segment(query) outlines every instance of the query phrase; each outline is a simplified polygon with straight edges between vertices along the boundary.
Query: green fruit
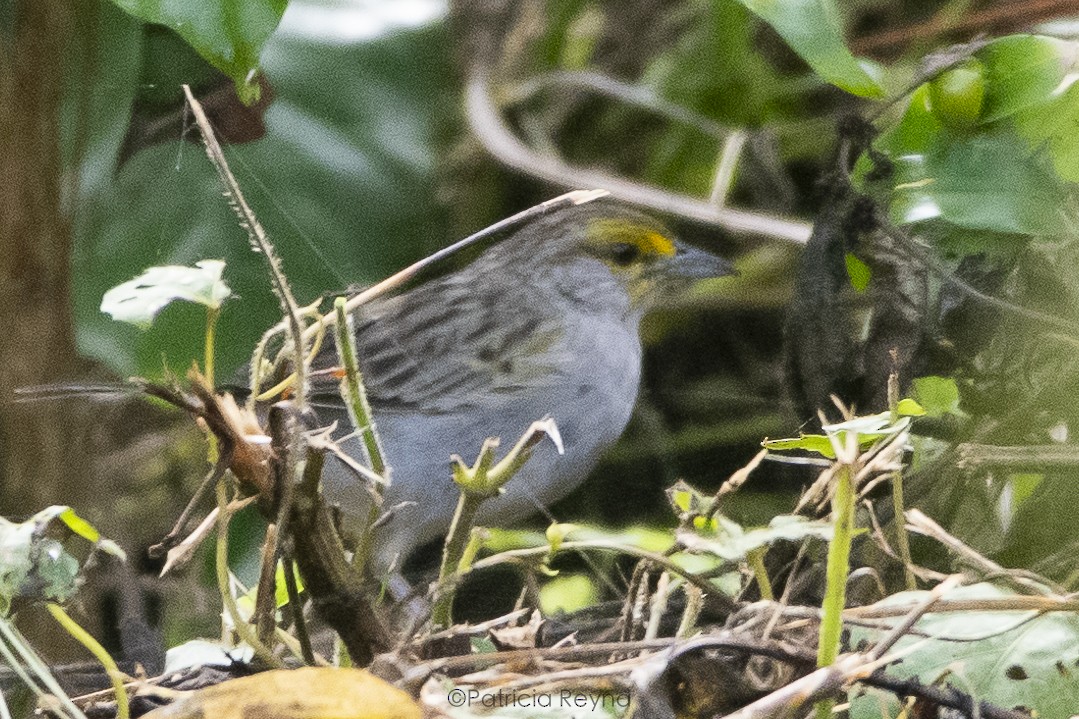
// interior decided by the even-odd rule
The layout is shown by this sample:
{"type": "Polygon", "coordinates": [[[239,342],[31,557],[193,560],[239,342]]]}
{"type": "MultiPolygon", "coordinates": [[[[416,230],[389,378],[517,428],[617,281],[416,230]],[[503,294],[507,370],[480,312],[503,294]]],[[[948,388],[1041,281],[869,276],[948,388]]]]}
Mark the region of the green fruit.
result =
{"type": "Polygon", "coordinates": [[[932,112],[944,126],[954,130],[967,131],[976,125],[982,113],[985,97],[985,76],[983,64],[972,58],[961,65],[944,72],[930,83],[929,89],[932,112]]]}

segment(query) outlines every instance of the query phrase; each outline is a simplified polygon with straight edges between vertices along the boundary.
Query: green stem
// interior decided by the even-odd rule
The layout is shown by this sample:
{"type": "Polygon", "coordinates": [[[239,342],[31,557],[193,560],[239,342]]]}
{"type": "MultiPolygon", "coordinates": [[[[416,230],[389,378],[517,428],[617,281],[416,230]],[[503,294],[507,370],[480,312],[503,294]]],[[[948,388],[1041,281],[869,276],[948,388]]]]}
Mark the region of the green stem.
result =
{"type": "Polygon", "coordinates": [[[435,627],[449,628],[452,624],[452,606],[457,578],[468,571],[473,563],[478,547],[468,548],[478,509],[483,502],[498,495],[501,489],[530,458],[535,445],[545,437],[550,437],[562,451],[560,438],[554,421],[548,417],[532,423],[509,452],[499,461],[495,463],[495,451],[499,443],[499,439],[490,437],[484,441],[474,464],[469,468],[458,455],[453,456],[453,478],[461,493],[444,547],[438,582],[438,595],[432,613],[432,620],[435,627]]]}
{"type": "Polygon", "coordinates": [[[240,639],[252,647],[256,655],[270,666],[276,668],[285,668],[283,663],[259,640],[248,623],[243,619],[233,597],[229,580],[228,557],[228,530],[229,520],[228,502],[224,480],[218,482],[216,490],[219,511],[217,521],[217,538],[215,560],[216,577],[222,602],[240,639]]]}
{"type": "Polygon", "coordinates": [[[339,355],[345,370],[344,385],[349,403],[349,408],[354,417],[356,429],[360,434],[371,463],[372,470],[381,476],[385,475],[386,468],[381,443],[373,424],[371,408],[369,404],[359,368],[355,341],[345,308],[346,301],[344,297],[337,297],[334,307],[336,318],[337,346],[339,355]]]}
{"type": "Polygon", "coordinates": [[[219,308],[213,307],[207,307],[207,317],[204,346],[204,364],[203,373],[210,387],[214,387],[215,359],[216,329],[217,322],[220,314],[219,308]]]}
{"type": "MultiPolygon", "coordinates": [[[[906,590],[917,590],[917,584],[915,576],[911,568],[912,564],[908,536],[905,525],[905,509],[902,471],[895,471],[891,477],[891,484],[895,527],[896,525],[896,547],[899,557],[903,564],[906,590]]],[[[893,425],[899,420],[898,406],[900,401],[900,392],[898,372],[893,370],[888,379],[888,397],[890,416],[890,420],[893,425]]]]}
{"type": "Polygon", "coordinates": [[[747,553],[747,561],[754,574],[757,583],[759,588],[761,599],[769,601],[774,601],[774,593],[767,572],[764,562],[765,549],[759,548],[747,553]]]}
{"type": "Polygon", "coordinates": [[[432,623],[437,628],[449,628],[452,624],[452,606],[455,593],[447,580],[457,573],[467,546],[479,507],[487,497],[475,494],[462,490],[449,531],[445,545],[438,580],[438,595],[432,611],[432,623]]]}
{"type": "MultiPolygon", "coordinates": [[[[837,482],[833,503],[835,518],[834,536],[829,545],[827,565],[826,593],[822,607],[822,619],[820,629],[817,666],[821,668],[831,666],[838,657],[842,630],[842,612],[845,606],[846,585],[849,572],[849,560],[853,534],[856,497],[852,482],[851,469],[848,465],[839,465],[836,470],[837,482]]],[[[816,719],[829,719],[835,701],[830,699],[816,703],[816,719]]]]}
{"type": "Polygon", "coordinates": [[[47,666],[9,619],[0,616],[0,655],[16,675],[39,697],[49,692],[58,702],[60,708],[67,712],[66,716],[76,719],[86,719],[85,714],[78,708],[60,685],[47,666]],[[37,678],[37,682],[26,672],[30,671],[37,678]]]}
{"type": "Polygon", "coordinates": [[[335,635],[334,640],[334,666],[341,668],[351,668],[353,663],[347,649],[339,635],[335,635]]]}
{"type": "Polygon", "coordinates": [[[489,537],[490,533],[486,528],[478,527],[473,527],[470,532],[469,537],[458,564],[458,572],[465,572],[469,570],[476,560],[485,540],[489,537]]]}
{"type": "Polygon", "coordinates": [[[905,525],[905,507],[902,471],[898,471],[893,474],[891,479],[892,497],[894,512],[894,519],[896,530],[896,548],[904,567],[905,585],[907,590],[917,590],[916,578],[911,568],[912,564],[908,535],[905,525]]]}
{"type": "Polygon", "coordinates": [[[47,609],[53,617],[71,636],[82,644],[104,667],[112,683],[116,699],[116,719],[129,719],[129,699],[124,683],[125,676],[119,669],[112,657],[99,642],[73,619],[60,605],[51,602],[46,604],[47,609]]]}
{"type": "Polygon", "coordinates": [[[290,553],[284,557],[284,578],[289,608],[292,613],[297,638],[299,642],[302,657],[308,666],[314,666],[316,662],[305,620],[299,594],[298,584],[296,580],[296,566],[290,553]]]}
{"type": "MultiPolygon", "coordinates": [[[[337,351],[345,372],[341,385],[341,393],[355,429],[359,433],[372,471],[384,480],[387,475],[387,467],[381,442],[372,418],[372,413],[360,372],[352,323],[346,309],[345,297],[338,297],[334,304],[337,351]]],[[[376,482],[372,488],[374,496],[369,509],[368,520],[354,552],[353,565],[361,574],[369,557],[373,534],[370,529],[377,519],[381,511],[383,484],[376,482]]]]}
{"type": "MultiPolygon", "coordinates": [[[[203,373],[208,387],[214,388],[215,356],[215,341],[217,320],[220,315],[219,308],[207,307],[207,318],[204,342],[204,362],[203,373]]],[[[208,439],[207,456],[208,462],[212,465],[216,465],[219,454],[219,448],[217,438],[213,433],[207,432],[208,439]]]]}

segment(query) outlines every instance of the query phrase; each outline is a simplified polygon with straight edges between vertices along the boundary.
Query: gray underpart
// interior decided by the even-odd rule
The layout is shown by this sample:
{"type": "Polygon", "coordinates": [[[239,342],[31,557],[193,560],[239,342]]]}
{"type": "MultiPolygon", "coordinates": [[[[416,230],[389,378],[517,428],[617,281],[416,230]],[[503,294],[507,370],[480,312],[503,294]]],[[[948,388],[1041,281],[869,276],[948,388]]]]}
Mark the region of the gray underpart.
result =
{"type": "MultiPolygon", "coordinates": [[[[460,494],[451,474],[450,454],[459,454],[467,464],[473,463],[485,438],[500,437],[499,458],[511,448],[532,422],[549,416],[555,420],[565,447],[561,456],[551,440],[538,443],[526,465],[512,478],[501,495],[484,502],[476,519],[480,526],[509,526],[544,510],[580,486],[603,452],[620,437],[631,415],[639,387],[641,347],[635,322],[617,326],[573,328],[570,332],[589,333],[586,346],[593,349],[573,359],[576,353],[565,353],[564,362],[582,363],[553,373],[539,386],[501,396],[495,405],[470,408],[461,413],[429,414],[372,410],[390,469],[391,483],[383,498],[382,511],[397,508],[377,531],[373,548],[373,569],[378,573],[401,565],[415,549],[442,536],[447,532],[460,494]]],[[[332,458],[326,465],[324,484],[327,499],[341,506],[346,525],[355,528],[367,520],[371,494],[356,475],[332,458]]],[[[341,435],[352,431],[344,412],[319,412],[324,421],[338,421],[341,435]]],[[[353,456],[363,456],[358,437],[345,440],[343,449],[353,456]]],[[[585,342],[587,338],[566,336],[561,341],[585,342]]]]}

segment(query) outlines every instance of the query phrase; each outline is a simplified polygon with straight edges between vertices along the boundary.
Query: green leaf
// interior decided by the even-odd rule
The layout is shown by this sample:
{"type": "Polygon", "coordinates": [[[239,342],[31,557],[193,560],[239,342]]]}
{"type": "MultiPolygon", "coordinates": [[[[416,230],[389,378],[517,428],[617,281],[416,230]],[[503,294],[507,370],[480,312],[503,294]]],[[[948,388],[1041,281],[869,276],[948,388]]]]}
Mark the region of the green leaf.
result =
{"type": "Polygon", "coordinates": [[[851,286],[858,292],[864,292],[868,286],[871,278],[871,271],[868,265],[852,253],[848,252],[845,256],[846,267],[851,286]]]}
{"type": "Polygon", "coordinates": [[[1037,158],[1015,133],[1005,127],[960,138],[943,131],[935,137],[924,154],[901,154],[894,158],[893,200],[890,212],[896,224],[909,224],[939,217],[953,224],[968,228],[1029,235],[1056,235],[1065,229],[1063,208],[1068,194],[1056,173],[1037,158]]]}
{"type": "Polygon", "coordinates": [[[834,534],[834,526],[828,521],[812,519],[796,515],[781,515],[772,519],[768,526],[745,530],[730,523],[712,536],[702,533],[682,531],[678,533],[679,539],[688,552],[710,554],[729,562],[742,561],[749,552],[769,546],[779,541],[799,542],[808,537],[816,537],[829,542],[834,534]]]}
{"type": "Polygon", "coordinates": [[[98,542],[101,538],[97,530],[88,522],[77,515],[74,510],[69,507],[55,515],[55,518],[61,521],[75,534],[83,538],[92,543],[98,542]]]}
{"type": "Polygon", "coordinates": [[[182,86],[187,83],[199,97],[200,91],[221,83],[221,74],[187,42],[172,30],[159,25],[142,25],[142,59],[138,81],[135,111],[137,116],[141,113],[160,113],[185,107],[186,101],[182,86]]]}
{"type": "MultiPolygon", "coordinates": [[[[289,601],[283,562],[279,561],[276,566],[274,582],[275,602],[275,609],[281,609],[287,605],[289,601]]],[[[257,601],[258,587],[253,585],[245,594],[236,598],[237,607],[243,617],[248,618],[254,615],[257,601]]],[[[298,592],[303,592],[303,586],[301,578],[294,566],[293,570],[298,592]]]]}
{"type": "Polygon", "coordinates": [[[556,522],[549,525],[545,532],[545,536],[550,546],[552,552],[557,552],[569,533],[576,529],[576,525],[567,523],[558,523],[556,522]]]}
{"type": "Polygon", "coordinates": [[[919,403],[912,399],[908,398],[904,398],[897,403],[896,410],[900,416],[924,416],[928,412],[919,403]]]}
{"type": "MultiPolygon", "coordinates": [[[[898,677],[916,677],[924,683],[935,683],[943,676],[942,683],[995,705],[1008,708],[1021,706],[1041,719],[1070,719],[1079,705],[1079,617],[1073,613],[1051,612],[1032,619],[1029,612],[984,611],[929,614],[914,626],[920,636],[907,636],[894,647],[893,653],[903,654],[903,662],[888,666],[885,673],[898,677]]],[[[898,707],[894,696],[881,694],[858,696],[863,691],[852,689],[851,719],[880,719],[882,700],[894,716],[898,707]]],[[[954,589],[944,596],[943,600],[998,598],[1010,596],[989,583],[954,589]]],[[[928,591],[898,593],[873,606],[911,606],[927,597],[928,591]]],[[[885,632],[852,626],[851,646],[879,640],[885,632]]]]}
{"type": "MultiPolygon", "coordinates": [[[[677,43],[672,43],[651,61],[641,82],[654,88],[666,99],[701,113],[725,125],[742,126],[758,126],[766,121],[775,105],[791,95],[793,82],[757,51],[758,21],[741,4],[730,2],[707,2],[699,4],[699,21],[689,24],[677,43]],[[731,97],[740,98],[736,104],[724,100],[731,97]]],[[[664,135],[656,152],[652,153],[648,180],[670,185],[676,175],[689,169],[694,174],[703,173],[714,175],[714,157],[705,161],[690,154],[694,145],[687,134],[690,128],[664,135]]]]}
{"type": "Polygon", "coordinates": [[[985,106],[982,115],[983,122],[989,122],[1004,118],[1026,108],[1050,101],[1062,91],[1075,77],[1076,63],[1079,56],[1079,43],[1044,36],[1014,35],[995,40],[979,51],[977,56],[985,70],[985,106]]]}
{"type": "MultiPolygon", "coordinates": [[[[285,575],[284,563],[279,561],[276,568],[275,575],[275,600],[277,608],[281,608],[287,605],[289,601],[285,575]]],[[[304,586],[295,564],[291,564],[295,581],[297,592],[303,592],[304,586]]]]}
{"type": "Polygon", "coordinates": [[[844,421],[823,426],[822,428],[828,435],[835,435],[841,432],[856,432],[861,438],[872,437],[885,437],[900,431],[907,426],[910,420],[902,418],[893,423],[889,412],[876,413],[878,414],[857,416],[844,421]]]}
{"type": "MultiPolygon", "coordinates": [[[[1010,477],[1008,484],[1013,486],[1011,513],[1001,547],[993,547],[995,560],[1007,567],[1028,567],[1038,565],[1050,567],[1054,577],[1067,578],[1075,556],[1073,545],[1074,539],[1079,533],[1079,507],[1076,502],[1075,475],[1069,471],[1058,470],[1047,472],[1039,478],[1030,474],[1013,485],[1010,477]]],[[[998,496],[992,496],[992,505],[982,510],[983,519],[1001,508],[998,496]]],[[[998,526],[999,522],[987,522],[998,526]]]]}
{"type": "Polygon", "coordinates": [[[788,438],[776,440],[764,440],[761,446],[771,451],[783,451],[799,449],[817,453],[829,459],[835,459],[835,453],[830,440],[825,435],[813,434],[802,434],[797,438],[788,438]]]}
{"type": "Polygon", "coordinates": [[[1032,151],[1046,152],[1059,176],[1068,182],[1079,183],[1079,144],[1076,140],[1076,128],[1079,123],[1079,85],[1073,85],[1050,102],[1032,107],[1016,114],[1015,122],[1018,133],[1028,141],[1032,151]]]}
{"type": "MultiPolygon", "coordinates": [[[[906,429],[910,423],[910,416],[902,416],[893,423],[889,411],[877,414],[854,417],[845,421],[823,426],[824,435],[814,434],[803,434],[796,438],[788,438],[777,440],[765,440],[761,445],[767,449],[779,451],[797,449],[814,452],[833,460],[835,455],[832,437],[841,445],[845,442],[846,433],[851,432],[855,434],[860,447],[866,448],[881,440],[889,438],[906,429]]],[[[910,412],[900,413],[908,415],[917,414],[917,404],[909,400],[902,407],[910,412]]]]}
{"type": "Polygon", "coordinates": [[[43,510],[24,522],[15,524],[0,517],[0,615],[9,616],[24,604],[45,601],[64,603],[76,593],[82,581],[82,573],[94,551],[102,551],[123,559],[123,553],[114,543],[101,539],[96,529],[79,517],[70,507],[53,506],[43,510]]]}
{"type": "Polygon", "coordinates": [[[713,496],[703,494],[683,480],[679,480],[665,491],[667,497],[674,511],[681,517],[687,517],[705,514],[710,510],[713,503],[713,496]]]}
{"type": "Polygon", "coordinates": [[[1030,236],[1026,234],[996,232],[960,227],[941,220],[936,220],[919,224],[918,231],[919,236],[936,248],[942,257],[960,259],[973,255],[982,255],[989,261],[995,262],[999,266],[1011,266],[1029,245],[1030,236]]]}
{"type": "Polygon", "coordinates": [[[921,155],[927,152],[943,127],[939,118],[932,110],[930,89],[928,84],[924,84],[911,94],[907,107],[902,117],[895,127],[882,135],[876,144],[879,148],[889,153],[894,157],[900,157],[904,155],[921,155]]]}
{"type": "Polygon", "coordinates": [[[1033,494],[1045,478],[1045,474],[1037,473],[1017,473],[1009,475],[1006,481],[1011,491],[1011,499],[1010,510],[1013,518],[1021,507],[1033,494]]]}
{"type": "Polygon", "coordinates": [[[953,414],[959,412],[959,389],[954,379],[945,377],[933,376],[914,378],[912,385],[913,395],[925,410],[925,414],[932,417],[937,417],[947,414],[953,414]]]}
{"type": "Polygon", "coordinates": [[[539,592],[539,605],[544,615],[548,616],[558,613],[568,613],[594,605],[599,600],[599,591],[593,579],[589,575],[577,573],[563,573],[544,583],[539,592]]]}
{"type": "Polygon", "coordinates": [[[258,68],[258,58],[263,45],[276,28],[287,5],[287,0],[111,0],[118,6],[143,21],[167,26],[179,34],[204,58],[231,78],[242,101],[250,105],[259,99],[259,85],[254,81],[258,68]]]}
{"type": "Polygon", "coordinates": [[[859,63],[844,44],[833,0],[739,0],[739,2],[773,27],[799,56],[822,78],[848,92],[862,97],[879,98],[885,96],[882,88],[859,63]]]}
{"type": "Polygon", "coordinates": [[[1058,235],[1067,230],[1062,208],[1068,203],[1069,189],[1062,180],[1079,181],[1079,155],[1073,131],[1079,116],[1079,92],[1065,91],[1075,75],[1064,72],[1073,62],[1074,44],[1046,38],[1017,36],[993,42],[978,54],[977,60],[955,69],[980,77],[967,77],[967,90],[974,95],[983,94],[977,132],[969,132],[977,98],[968,98],[970,107],[954,101],[944,110],[932,106],[948,93],[939,86],[948,74],[915,90],[901,120],[877,140],[874,146],[888,155],[893,163],[890,215],[897,224],[939,219],[966,235],[939,229],[935,232],[960,240],[960,255],[980,252],[1008,256],[1017,240],[1036,235],[1058,235]],[[943,123],[941,115],[952,117],[943,123]]]}
{"type": "Polygon", "coordinates": [[[196,263],[196,267],[171,266],[151,267],[138,277],[108,290],[102,298],[101,311],[111,315],[114,320],[127,322],[142,327],[149,327],[157,313],[174,300],[183,300],[200,304],[212,309],[218,309],[231,292],[229,288],[220,278],[226,264],[219,260],[203,260],[196,263]]]}

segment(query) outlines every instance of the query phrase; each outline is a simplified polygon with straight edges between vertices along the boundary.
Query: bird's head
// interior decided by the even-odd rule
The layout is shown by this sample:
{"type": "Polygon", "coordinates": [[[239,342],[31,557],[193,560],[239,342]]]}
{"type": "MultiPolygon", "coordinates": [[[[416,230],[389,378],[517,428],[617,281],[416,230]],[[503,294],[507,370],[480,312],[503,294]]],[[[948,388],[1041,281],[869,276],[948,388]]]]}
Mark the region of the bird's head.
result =
{"type": "Polygon", "coordinates": [[[521,281],[555,286],[582,307],[593,306],[598,312],[618,308],[637,318],[681,293],[697,280],[734,274],[729,261],[680,242],[671,230],[654,218],[610,198],[604,198],[589,203],[559,209],[530,222],[495,250],[491,261],[518,269],[521,281]],[[513,259],[497,256],[503,253],[511,254],[513,259]]]}
{"type": "Polygon", "coordinates": [[[583,309],[591,308],[600,312],[616,310],[638,317],[676,296],[698,280],[734,274],[729,261],[682,243],[662,222],[608,197],[581,205],[560,208],[529,221],[511,235],[493,243],[480,256],[476,274],[502,275],[506,282],[553,288],[583,309]]]}
{"type": "Polygon", "coordinates": [[[646,311],[683,291],[697,280],[733,274],[733,268],[726,260],[678,241],[668,229],[648,216],[627,210],[615,213],[603,213],[583,218],[580,251],[585,255],[600,261],[626,291],[634,308],[646,311]]]}

